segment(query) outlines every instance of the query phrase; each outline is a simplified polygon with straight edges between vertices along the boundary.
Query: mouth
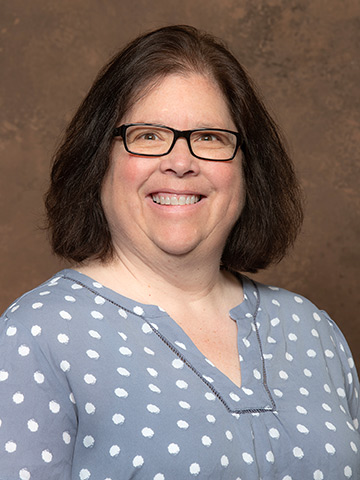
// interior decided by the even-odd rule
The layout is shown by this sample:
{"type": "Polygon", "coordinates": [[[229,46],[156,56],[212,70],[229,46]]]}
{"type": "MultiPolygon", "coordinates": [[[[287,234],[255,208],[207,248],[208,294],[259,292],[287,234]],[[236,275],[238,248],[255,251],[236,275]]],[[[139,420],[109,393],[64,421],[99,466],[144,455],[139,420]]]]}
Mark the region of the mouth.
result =
{"type": "Polygon", "coordinates": [[[169,194],[161,193],[151,194],[151,197],[154,203],[162,205],[170,205],[174,206],[179,205],[181,206],[186,205],[192,205],[197,203],[201,200],[202,196],[200,195],[169,194]]]}

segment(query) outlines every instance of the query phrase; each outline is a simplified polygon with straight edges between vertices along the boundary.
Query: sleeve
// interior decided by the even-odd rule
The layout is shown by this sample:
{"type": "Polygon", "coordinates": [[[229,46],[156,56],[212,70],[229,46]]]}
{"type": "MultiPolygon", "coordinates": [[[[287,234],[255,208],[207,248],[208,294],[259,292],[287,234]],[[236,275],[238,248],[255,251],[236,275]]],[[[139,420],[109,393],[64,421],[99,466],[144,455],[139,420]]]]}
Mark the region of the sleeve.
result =
{"type": "Polygon", "coordinates": [[[355,429],[359,431],[360,413],[360,403],[359,394],[360,390],[359,385],[359,379],[354,360],[346,339],[339,328],[334,321],[330,318],[326,312],[323,312],[333,329],[334,335],[333,341],[334,341],[342,366],[344,382],[344,388],[350,412],[355,429]]]}
{"type": "Polygon", "coordinates": [[[40,327],[34,325],[30,331],[19,322],[13,322],[5,316],[0,318],[0,480],[33,480],[69,480],[71,476],[71,467],[76,431],[76,407],[64,374],[60,368],[56,368],[48,350],[41,348],[37,339],[40,327]]]}

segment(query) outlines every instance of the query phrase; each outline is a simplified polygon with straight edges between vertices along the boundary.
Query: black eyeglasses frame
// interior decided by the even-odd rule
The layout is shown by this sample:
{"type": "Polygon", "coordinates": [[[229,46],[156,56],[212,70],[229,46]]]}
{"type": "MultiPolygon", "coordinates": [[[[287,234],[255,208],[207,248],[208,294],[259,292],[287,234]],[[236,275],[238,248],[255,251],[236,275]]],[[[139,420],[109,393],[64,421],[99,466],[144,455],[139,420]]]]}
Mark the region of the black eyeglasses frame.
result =
{"type": "Polygon", "coordinates": [[[123,140],[125,149],[129,153],[135,155],[147,157],[160,157],[168,155],[171,151],[179,138],[185,138],[187,142],[190,153],[196,158],[209,161],[229,161],[233,160],[239,148],[241,148],[244,141],[240,133],[225,129],[215,128],[204,128],[189,130],[178,130],[164,125],[145,123],[130,123],[128,124],[124,124],[114,129],[113,136],[116,137],[121,136],[123,140]],[[126,130],[132,126],[150,126],[168,129],[174,133],[173,141],[167,152],[160,154],[141,154],[131,151],[128,147],[126,140],[126,130]],[[230,158],[224,159],[211,159],[199,156],[194,153],[191,146],[190,137],[192,133],[203,131],[209,132],[216,131],[231,133],[236,136],[236,143],[233,154],[230,158]]]}

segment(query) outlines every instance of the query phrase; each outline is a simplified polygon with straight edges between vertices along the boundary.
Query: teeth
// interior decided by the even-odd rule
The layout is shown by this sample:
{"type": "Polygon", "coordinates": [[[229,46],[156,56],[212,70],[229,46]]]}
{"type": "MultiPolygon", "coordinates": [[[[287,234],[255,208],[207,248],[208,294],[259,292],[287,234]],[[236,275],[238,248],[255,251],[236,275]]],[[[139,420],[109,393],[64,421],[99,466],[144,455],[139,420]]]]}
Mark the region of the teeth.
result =
{"type": "Polygon", "coordinates": [[[161,195],[155,194],[157,195],[152,195],[152,199],[155,203],[163,205],[190,205],[199,202],[201,197],[198,195],[189,195],[187,196],[183,195],[179,196],[173,195],[161,195]]]}

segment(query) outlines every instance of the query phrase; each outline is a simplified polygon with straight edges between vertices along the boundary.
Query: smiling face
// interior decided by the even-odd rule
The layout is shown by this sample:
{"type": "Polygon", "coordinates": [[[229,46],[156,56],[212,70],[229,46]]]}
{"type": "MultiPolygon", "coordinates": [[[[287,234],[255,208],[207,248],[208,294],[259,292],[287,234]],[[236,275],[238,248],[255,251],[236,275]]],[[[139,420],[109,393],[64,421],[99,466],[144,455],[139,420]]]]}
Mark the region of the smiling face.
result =
{"type": "MultiPolygon", "coordinates": [[[[115,249],[120,256],[130,252],[138,257],[149,259],[161,251],[171,255],[181,255],[197,251],[220,258],[227,236],[240,214],[243,204],[244,192],[241,168],[241,154],[240,149],[232,161],[226,162],[201,160],[192,156],[184,138],[178,139],[173,149],[168,155],[160,157],[145,157],[132,155],[125,150],[122,139],[118,137],[114,141],[110,159],[110,166],[104,181],[102,191],[102,203],[110,229],[115,249]]],[[[173,74],[166,77],[135,103],[121,120],[121,124],[132,123],[148,123],[164,125],[181,130],[201,128],[219,128],[237,131],[222,93],[217,85],[206,77],[198,74],[178,75],[173,74]]]]}

